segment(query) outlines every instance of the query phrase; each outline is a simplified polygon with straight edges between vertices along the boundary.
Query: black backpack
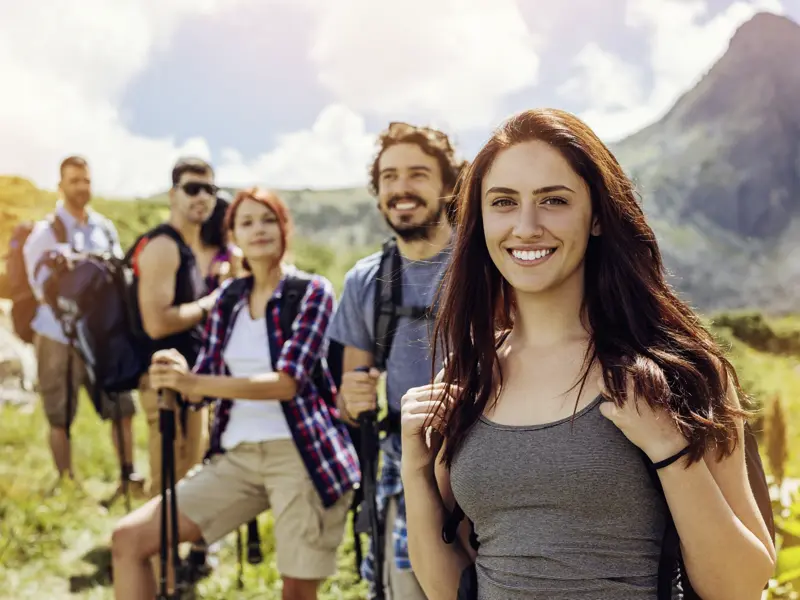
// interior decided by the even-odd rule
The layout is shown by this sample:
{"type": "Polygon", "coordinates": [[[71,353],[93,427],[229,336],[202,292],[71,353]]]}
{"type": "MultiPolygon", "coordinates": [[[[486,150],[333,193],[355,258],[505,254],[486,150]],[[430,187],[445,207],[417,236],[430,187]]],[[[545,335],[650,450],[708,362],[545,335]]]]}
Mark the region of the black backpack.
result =
{"type": "MultiPolygon", "coordinates": [[[[9,288],[9,295],[12,302],[11,315],[14,333],[18,338],[27,343],[32,343],[34,335],[31,324],[36,315],[39,303],[31,288],[26,267],[23,251],[24,246],[36,222],[25,221],[18,224],[13,231],[9,243],[8,251],[5,257],[7,277],[9,288]]],[[[54,214],[50,214],[46,218],[52,229],[57,242],[62,244],[67,242],[67,235],[65,226],[62,220],[54,214]]]]}
{"type": "Polygon", "coordinates": [[[47,264],[52,272],[44,284],[45,300],[52,309],[70,343],[77,349],[85,365],[93,391],[93,402],[99,413],[102,392],[115,393],[137,389],[141,375],[148,369],[149,362],[141,332],[130,318],[133,313],[129,305],[130,289],[133,279],[131,270],[125,259],[115,256],[110,252],[85,252],[73,261],[66,261],[59,253],[52,253],[39,264],[47,264]]]}
{"type": "MultiPolygon", "coordinates": [[[[679,536],[671,516],[667,514],[666,524],[662,545],[658,571],[657,600],[702,600],[692,587],[686,573],[681,553],[679,536]]],[[[749,482],[762,516],[768,528],[773,544],[775,537],[775,530],[773,513],[769,490],[755,435],[747,422],[744,427],[744,446],[749,482]]],[[[462,572],[461,579],[456,600],[477,600],[477,575],[474,563],[462,572]]],[[[458,525],[464,517],[464,512],[456,502],[454,509],[446,519],[442,532],[442,539],[450,545],[456,538],[458,525]]],[[[663,491],[658,474],[653,468],[650,459],[642,452],[642,458],[655,488],[663,495],[663,491]]],[[[470,539],[471,547],[477,551],[479,544],[473,524],[470,539]]]]}

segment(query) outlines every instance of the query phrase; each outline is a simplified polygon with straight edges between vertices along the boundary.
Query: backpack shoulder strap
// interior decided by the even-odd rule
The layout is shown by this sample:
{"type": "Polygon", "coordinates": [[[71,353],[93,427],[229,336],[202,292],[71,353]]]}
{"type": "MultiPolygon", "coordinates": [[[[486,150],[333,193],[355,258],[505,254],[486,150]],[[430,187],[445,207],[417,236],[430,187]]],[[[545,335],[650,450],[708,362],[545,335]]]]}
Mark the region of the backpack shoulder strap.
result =
{"type": "Polygon", "coordinates": [[[249,284],[249,277],[244,278],[238,278],[233,280],[221,290],[220,296],[218,300],[222,317],[222,321],[220,330],[224,336],[227,331],[231,316],[236,305],[245,293],[249,284]]]}
{"type": "Polygon", "coordinates": [[[373,356],[375,366],[381,371],[385,370],[399,316],[398,308],[402,306],[402,264],[399,250],[393,236],[384,242],[379,268],[376,277],[376,286],[374,306],[374,334],[375,338],[373,356]]]}
{"type": "Polygon", "coordinates": [[[768,529],[773,543],[775,542],[775,529],[774,518],[769,488],[758,447],[756,436],[749,423],[745,421],[744,430],[744,448],[749,484],[768,529]]]}
{"type": "Polygon", "coordinates": [[[108,242],[108,251],[113,252],[115,240],[118,236],[113,225],[112,221],[108,218],[104,216],[100,216],[100,226],[108,242]]]}
{"type": "Polygon", "coordinates": [[[300,273],[290,275],[285,279],[282,294],[282,299],[279,314],[280,327],[282,336],[284,342],[290,338],[292,334],[292,326],[299,312],[300,303],[305,295],[308,287],[311,281],[310,277],[300,273]]]}
{"type": "Polygon", "coordinates": [[[236,304],[245,293],[248,283],[248,278],[238,278],[235,279],[221,291],[221,295],[219,299],[221,309],[224,315],[230,315],[236,304]]]}
{"type": "Polygon", "coordinates": [[[54,213],[50,213],[46,218],[54,234],[57,243],[61,244],[68,243],[66,227],[62,219],[54,213]]]}
{"type": "Polygon", "coordinates": [[[128,249],[123,258],[123,263],[136,269],[135,260],[138,253],[146,244],[146,242],[162,235],[171,238],[177,245],[182,259],[187,259],[193,262],[195,259],[194,254],[191,249],[185,242],[182,237],[172,226],[167,223],[163,223],[140,235],[128,249]]]}

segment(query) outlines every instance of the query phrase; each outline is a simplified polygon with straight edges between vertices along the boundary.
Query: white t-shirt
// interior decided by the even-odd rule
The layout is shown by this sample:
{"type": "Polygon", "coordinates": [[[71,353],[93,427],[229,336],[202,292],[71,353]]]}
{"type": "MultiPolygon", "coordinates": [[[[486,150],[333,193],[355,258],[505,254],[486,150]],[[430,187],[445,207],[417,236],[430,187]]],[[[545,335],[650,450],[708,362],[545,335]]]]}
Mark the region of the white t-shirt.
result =
{"type": "MultiPolygon", "coordinates": [[[[236,399],[232,405],[229,421],[221,439],[222,447],[229,450],[244,442],[256,443],[266,441],[291,438],[292,436],[280,403],[276,400],[250,400],[236,399]]],[[[233,377],[248,377],[273,372],[272,368],[267,328],[265,318],[252,319],[248,307],[246,306],[239,311],[226,347],[223,352],[223,358],[230,372],[233,377]]]]}

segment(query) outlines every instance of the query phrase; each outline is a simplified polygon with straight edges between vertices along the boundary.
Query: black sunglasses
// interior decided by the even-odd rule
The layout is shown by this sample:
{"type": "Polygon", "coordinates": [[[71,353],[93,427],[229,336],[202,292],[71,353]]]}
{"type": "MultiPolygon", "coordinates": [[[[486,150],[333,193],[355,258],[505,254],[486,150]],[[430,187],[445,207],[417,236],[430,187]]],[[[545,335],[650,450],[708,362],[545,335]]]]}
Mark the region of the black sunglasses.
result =
{"type": "Polygon", "coordinates": [[[189,197],[197,196],[201,191],[205,191],[209,196],[216,196],[218,191],[218,187],[212,184],[200,182],[188,182],[181,185],[180,187],[189,197]]]}

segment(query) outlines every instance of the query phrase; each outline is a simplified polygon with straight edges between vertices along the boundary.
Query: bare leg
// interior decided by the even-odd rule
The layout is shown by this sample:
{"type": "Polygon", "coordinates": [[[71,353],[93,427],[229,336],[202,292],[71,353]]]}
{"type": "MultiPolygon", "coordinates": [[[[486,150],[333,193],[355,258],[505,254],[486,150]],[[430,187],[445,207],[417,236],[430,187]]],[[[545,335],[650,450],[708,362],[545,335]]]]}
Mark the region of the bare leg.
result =
{"type": "Polygon", "coordinates": [[[53,458],[60,477],[67,476],[71,479],[74,478],[71,461],[71,452],[70,441],[67,437],[67,433],[65,428],[55,427],[51,427],[50,432],[50,445],[53,458]]]}
{"type": "MultiPolygon", "coordinates": [[[[133,451],[132,418],[127,417],[122,419],[122,433],[124,454],[122,454],[122,465],[133,465],[133,451]]],[[[112,440],[117,456],[120,456],[119,437],[116,429],[117,425],[115,421],[111,421],[111,434],[112,440]]]]}
{"type": "MultiPolygon", "coordinates": [[[[117,525],[112,535],[112,553],[114,580],[114,592],[116,600],[151,600],[156,597],[157,587],[150,559],[159,553],[161,537],[161,496],[154,498],[138,509],[122,518],[117,525]]],[[[179,542],[198,542],[202,535],[199,527],[178,510],[178,521],[180,537],[179,542]]],[[[170,558],[168,576],[168,586],[172,589],[174,578],[170,558]]]]}
{"type": "Polygon", "coordinates": [[[318,588],[321,582],[314,580],[305,580],[283,577],[283,583],[282,600],[316,600],[318,588]]]}

